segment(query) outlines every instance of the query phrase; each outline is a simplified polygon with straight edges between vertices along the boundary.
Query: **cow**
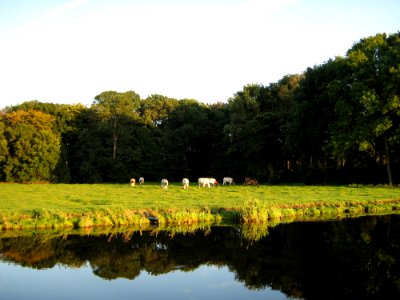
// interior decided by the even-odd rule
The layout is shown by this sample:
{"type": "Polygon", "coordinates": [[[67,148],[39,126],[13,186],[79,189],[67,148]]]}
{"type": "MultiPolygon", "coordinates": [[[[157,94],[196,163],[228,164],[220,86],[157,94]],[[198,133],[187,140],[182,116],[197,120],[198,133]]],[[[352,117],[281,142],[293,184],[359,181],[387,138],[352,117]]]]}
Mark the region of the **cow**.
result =
{"type": "Polygon", "coordinates": [[[228,183],[231,185],[235,183],[232,177],[224,177],[223,180],[223,185],[226,185],[228,183]]]}
{"type": "Polygon", "coordinates": [[[188,189],[189,187],[189,180],[187,178],[183,178],[182,182],[183,186],[183,189],[188,189]]]}
{"type": "Polygon", "coordinates": [[[202,185],[202,187],[208,186],[208,188],[210,188],[210,184],[212,184],[214,186],[218,184],[217,180],[213,178],[199,178],[198,181],[199,185],[199,189],[202,185]]]}
{"type": "Polygon", "coordinates": [[[164,189],[168,189],[168,180],[166,179],[162,179],[161,182],[161,187],[164,189]]]}
{"type": "Polygon", "coordinates": [[[141,177],[139,179],[139,184],[142,185],[144,184],[144,179],[145,178],[141,177]]]}
{"type": "Polygon", "coordinates": [[[136,182],[135,178],[131,178],[130,181],[130,186],[133,187],[134,187],[136,182]]]}
{"type": "Polygon", "coordinates": [[[245,177],[245,180],[244,185],[252,185],[259,186],[259,184],[257,180],[253,178],[247,177],[245,177]]]}

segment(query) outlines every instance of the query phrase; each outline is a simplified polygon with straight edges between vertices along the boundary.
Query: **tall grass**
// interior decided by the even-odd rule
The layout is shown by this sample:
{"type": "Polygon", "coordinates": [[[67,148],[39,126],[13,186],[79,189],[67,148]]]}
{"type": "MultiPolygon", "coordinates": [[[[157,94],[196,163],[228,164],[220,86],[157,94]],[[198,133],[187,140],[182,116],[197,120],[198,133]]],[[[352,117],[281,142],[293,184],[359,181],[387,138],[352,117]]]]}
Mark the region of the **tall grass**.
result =
{"type": "Polygon", "coordinates": [[[163,190],[158,183],[147,183],[143,186],[131,187],[127,184],[44,184],[40,185],[24,184],[0,184],[0,228],[5,229],[30,228],[87,228],[103,226],[148,226],[150,222],[144,213],[158,219],[160,224],[186,224],[219,222],[224,221],[250,223],[264,223],[273,220],[283,221],[293,219],[330,219],[353,215],[390,213],[400,211],[400,188],[361,186],[272,186],[264,185],[259,187],[238,185],[234,186],[221,186],[209,189],[192,185],[188,190],[184,190],[180,183],[171,183],[168,190],[163,190]]]}

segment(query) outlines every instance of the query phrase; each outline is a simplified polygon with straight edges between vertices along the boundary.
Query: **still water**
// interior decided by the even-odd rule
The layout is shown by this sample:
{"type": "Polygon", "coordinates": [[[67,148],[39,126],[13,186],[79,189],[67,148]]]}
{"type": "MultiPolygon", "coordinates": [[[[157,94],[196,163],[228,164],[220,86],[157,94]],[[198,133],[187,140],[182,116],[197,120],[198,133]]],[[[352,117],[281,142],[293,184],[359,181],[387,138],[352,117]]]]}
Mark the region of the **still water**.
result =
{"type": "Polygon", "coordinates": [[[15,232],[0,232],[0,299],[400,299],[400,215],[387,215],[361,218],[330,222],[300,222],[266,227],[249,227],[217,226],[200,229],[191,228],[165,231],[156,228],[146,231],[107,232],[81,234],[70,232],[35,232],[19,234],[15,232]]]}

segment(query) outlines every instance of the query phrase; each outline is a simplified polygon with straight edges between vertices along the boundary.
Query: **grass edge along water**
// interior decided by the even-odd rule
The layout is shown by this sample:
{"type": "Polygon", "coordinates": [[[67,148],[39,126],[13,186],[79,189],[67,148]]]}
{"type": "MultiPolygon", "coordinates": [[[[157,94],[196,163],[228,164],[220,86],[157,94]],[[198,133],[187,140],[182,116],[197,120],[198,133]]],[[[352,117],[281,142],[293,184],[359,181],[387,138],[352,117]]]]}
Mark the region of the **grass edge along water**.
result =
{"type": "Polygon", "coordinates": [[[264,224],[270,222],[290,222],[300,220],[329,220],[355,216],[400,213],[400,188],[351,186],[336,187],[312,186],[267,186],[253,187],[241,186],[206,188],[191,187],[189,191],[183,190],[179,184],[172,184],[167,191],[161,189],[156,183],[140,187],[130,188],[126,185],[117,184],[67,185],[50,184],[46,185],[2,184],[0,192],[0,229],[5,230],[16,229],[73,228],[137,226],[148,226],[151,221],[148,216],[157,220],[158,224],[174,225],[208,223],[251,223],[264,224]]]}

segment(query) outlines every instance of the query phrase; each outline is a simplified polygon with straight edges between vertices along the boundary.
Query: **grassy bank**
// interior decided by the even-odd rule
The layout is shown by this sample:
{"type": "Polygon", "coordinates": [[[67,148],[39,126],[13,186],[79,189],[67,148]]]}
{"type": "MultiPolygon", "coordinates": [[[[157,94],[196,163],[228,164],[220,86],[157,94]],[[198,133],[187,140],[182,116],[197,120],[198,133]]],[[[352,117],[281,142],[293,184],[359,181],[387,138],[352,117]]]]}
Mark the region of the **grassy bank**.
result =
{"type": "Polygon", "coordinates": [[[233,186],[221,186],[209,189],[193,185],[187,190],[183,190],[180,183],[171,183],[168,190],[163,190],[158,183],[147,183],[143,186],[131,187],[127,184],[78,184],[74,185],[60,184],[0,184],[0,228],[5,229],[30,228],[84,228],[96,226],[121,226],[132,225],[147,226],[149,222],[145,214],[158,218],[160,224],[187,224],[194,223],[228,221],[251,223],[263,223],[271,220],[304,219],[332,219],[355,215],[389,213],[400,211],[400,188],[356,186],[262,186],[258,187],[237,185],[233,186]]]}

